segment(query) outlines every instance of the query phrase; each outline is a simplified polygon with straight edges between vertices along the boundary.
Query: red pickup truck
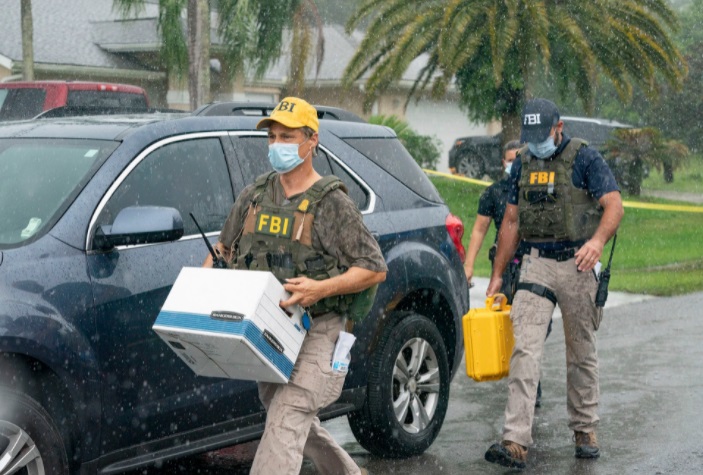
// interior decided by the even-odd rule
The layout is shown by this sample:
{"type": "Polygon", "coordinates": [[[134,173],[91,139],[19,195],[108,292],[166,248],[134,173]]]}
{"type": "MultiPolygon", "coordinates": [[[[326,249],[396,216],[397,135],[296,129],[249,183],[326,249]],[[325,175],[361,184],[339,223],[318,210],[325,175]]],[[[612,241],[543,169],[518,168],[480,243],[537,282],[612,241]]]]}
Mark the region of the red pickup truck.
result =
{"type": "Polygon", "coordinates": [[[68,106],[79,108],[87,108],[120,109],[133,111],[146,110],[150,107],[145,90],[139,87],[129,85],[93,82],[51,81],[32,81],[30,82],[18,82],[0,83],[0,121],[29,119],[45,111],[59,107],[68,106]]]}

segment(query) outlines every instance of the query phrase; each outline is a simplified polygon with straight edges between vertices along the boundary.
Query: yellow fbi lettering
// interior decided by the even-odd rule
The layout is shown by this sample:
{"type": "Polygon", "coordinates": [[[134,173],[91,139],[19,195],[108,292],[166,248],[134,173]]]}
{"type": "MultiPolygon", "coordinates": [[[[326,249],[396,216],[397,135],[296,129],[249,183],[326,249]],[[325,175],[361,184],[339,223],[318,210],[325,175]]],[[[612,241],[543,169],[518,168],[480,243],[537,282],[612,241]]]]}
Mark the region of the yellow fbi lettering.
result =
{"type": "Polygon", "coordinates": [[[554,184],[555,180],[555,172],[530,172],[529,183],[531,184],[554,184]]]}
{"type": "Polygon", "coordinates": [[[293,215],[277,215],[266,213],[259,213],[257,218],[256,229],[257,233],[265,234],[275,236],[286,237],[290,237],[293,221],[293,215]]]}

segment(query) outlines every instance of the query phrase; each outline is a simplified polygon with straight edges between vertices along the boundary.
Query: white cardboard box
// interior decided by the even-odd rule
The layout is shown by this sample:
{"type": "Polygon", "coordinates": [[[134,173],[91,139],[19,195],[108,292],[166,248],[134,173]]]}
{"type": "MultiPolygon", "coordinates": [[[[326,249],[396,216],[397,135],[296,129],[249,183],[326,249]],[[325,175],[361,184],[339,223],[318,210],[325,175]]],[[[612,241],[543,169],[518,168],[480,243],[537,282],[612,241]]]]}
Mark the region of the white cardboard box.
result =
{"type": "Polygon", "coordinates": [[[280,308],[279,302],[288,298],[288,294],[271,272],[185,267],[181,271],[152,328],[197,375],[206,376],[283,383],[287,383],[306,333],[301,323],[302,310],[298,310],[290,317],[280,308]]]}

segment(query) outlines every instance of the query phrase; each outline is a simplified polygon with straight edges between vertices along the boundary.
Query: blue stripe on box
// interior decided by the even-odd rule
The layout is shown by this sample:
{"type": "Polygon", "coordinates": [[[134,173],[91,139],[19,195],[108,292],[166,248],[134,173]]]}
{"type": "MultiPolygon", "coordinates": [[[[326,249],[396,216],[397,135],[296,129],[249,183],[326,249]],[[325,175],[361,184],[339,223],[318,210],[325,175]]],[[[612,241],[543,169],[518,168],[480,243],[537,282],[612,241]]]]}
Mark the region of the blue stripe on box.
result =
{"type": "Polygon", "coordinates": [[[290,359],[274,350],[268,342],[264,339],[262,330],[249,320],[244,320],[239,322],[231,321],[225,321],[213,319],[208,315],[166,311],[161,311],[158,315],[154,325],[196,330],[233,335],[242,335],[282,373],[289,379],[294,363],[290,359]]]}

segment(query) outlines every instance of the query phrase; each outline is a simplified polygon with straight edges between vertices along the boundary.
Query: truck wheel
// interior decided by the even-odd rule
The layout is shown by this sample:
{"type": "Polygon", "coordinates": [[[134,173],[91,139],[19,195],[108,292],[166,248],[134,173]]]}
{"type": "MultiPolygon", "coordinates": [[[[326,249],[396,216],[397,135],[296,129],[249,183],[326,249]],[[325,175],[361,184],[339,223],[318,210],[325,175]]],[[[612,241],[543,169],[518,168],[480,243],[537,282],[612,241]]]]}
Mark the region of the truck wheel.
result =
{"type": "Polygon", "coordinates": [[[457,166],[457,171],[461,174],[469,178],[481,179],[485,174],[485,167],[481,157],[476,154],[465,154],[460,159],[457,166]]]}
{"type": "Polygon", "coordinates": [[[368,378],[367,397],[364,407],[348,416],[351,429],[359,443],[372,454],[383,457],[400,458],[421,454],[431,445],[441,429],[448,405],[450,382],[450,374],[446,350],[442,338],[434,324],[426,317],[413,313],[396,314],[399,320],[397,324],[386,327],[371,361],[368,378]]]}
{"type": "Polygon", "coordinates": [[[24,475],[68,475],[68,465],[66,451],[58,430],[48,414],[39,403],[27,395],[5,389],[0,389],[0,451],[0,474],[10,473],[24,475]]]}

